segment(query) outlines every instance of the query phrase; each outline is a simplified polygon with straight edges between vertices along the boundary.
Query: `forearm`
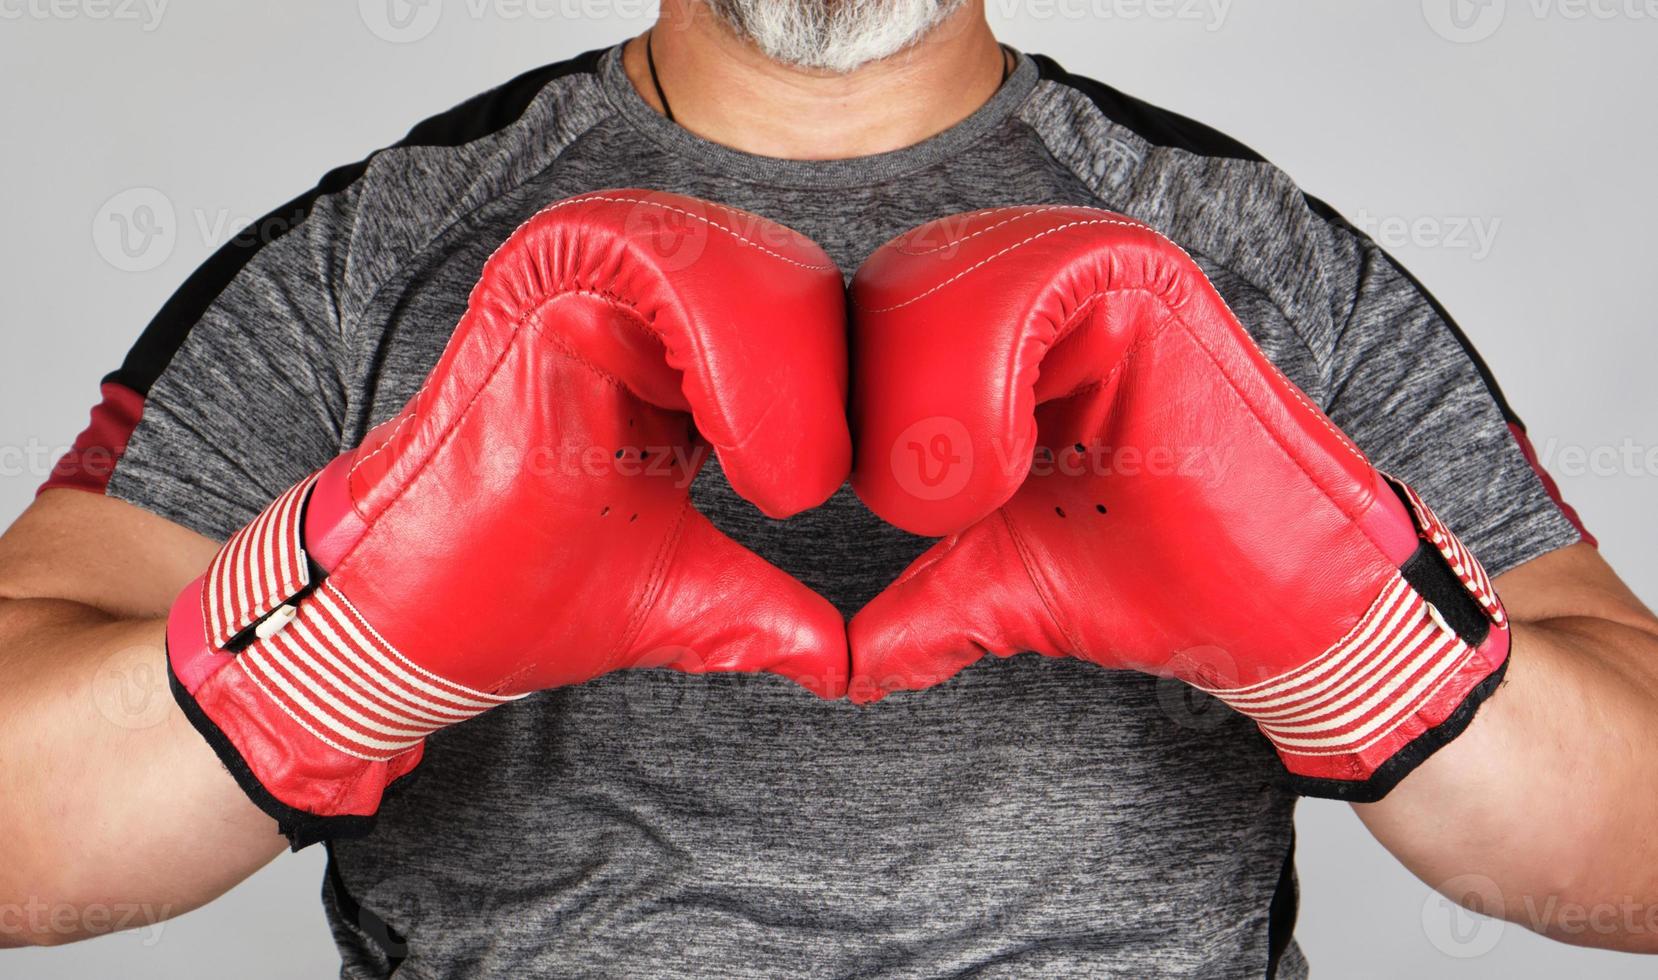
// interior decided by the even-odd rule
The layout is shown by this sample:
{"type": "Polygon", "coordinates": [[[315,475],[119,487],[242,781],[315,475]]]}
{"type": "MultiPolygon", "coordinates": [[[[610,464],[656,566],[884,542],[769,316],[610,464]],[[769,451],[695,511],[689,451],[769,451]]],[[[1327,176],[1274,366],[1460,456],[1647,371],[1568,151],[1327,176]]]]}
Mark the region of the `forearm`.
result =
{"type": "Polygon", "coordinates": [[[1651,760],[1658,743],[1658,637],[1640,629],[1600,619],[1565,618],[1517,625],[1508,677],[1465,733],[1422,766],[1380,803],[1354,807],[1375,836],[1424,881],[1460,900],[1465,886],[1473,886],[1486,904],[1500,894],[1502,916],[1563,941],[1585,945],[1658,952],[1658,794],[1658,772],[1651,760]]]}
{"type": "Polygon", "coordinates": [[[272,822],[247,799],[175,704],[167,686],[162,620],[121,620],[81,604],[54,600],[0,600],[0,825],[8,828],[0,843],[0,946],[66,942],[109,931],[148,925],[193,909],[227,890],[281,852],[284,843],[272,822]]]}

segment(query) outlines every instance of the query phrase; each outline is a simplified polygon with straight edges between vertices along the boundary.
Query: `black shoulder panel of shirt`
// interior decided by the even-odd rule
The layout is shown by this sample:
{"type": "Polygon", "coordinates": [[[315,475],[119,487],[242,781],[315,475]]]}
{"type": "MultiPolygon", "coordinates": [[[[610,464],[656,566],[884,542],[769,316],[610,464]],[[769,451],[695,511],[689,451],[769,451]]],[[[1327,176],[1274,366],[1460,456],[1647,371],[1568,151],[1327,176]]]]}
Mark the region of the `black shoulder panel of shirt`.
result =
{"type": "MultiPolygon", "coordinates": [[[[1093,79],[1069,73],[1054,60],[1044,55],[1033,55],[1042,79],[1071,87],[1089,98],[1107,119],[1131,131],[1154,146],[1176,149],[1202,156],[1268,164],[1264,157],[1239,141],[1204,124],[1133,97],[1093,79]]],[[[1506,399],[1491,369],[1449,312],[1413,274],[1389,254],[1378,248],[1378,252],[1419,292],[1465,350],[1508,422],[1524,433],[1525,427],[1506,399]]],[[[1369,238],[1322,199],[1303,193],[1309,208],[1316,216],[1362,239],[1369,238]]]]}
{"type": "MultiPolygon", "coordinates": [[[[145,396],[208,308],[262,248],[299,227],[321,197],[343,191],[361,178],[379,150],[362,160],[329,171],[314,188],[274,210],[214,253],[185,281],[149,323],[120,368],[103,379],[145,396]]],[[[562,62],[536,68],[416,125],[403,140],[389,148],[461,146],[504,130],[522,117],[539,93],[553,80],[570,75],[596,72],[606,49],[597,49],[562,62]]]]}

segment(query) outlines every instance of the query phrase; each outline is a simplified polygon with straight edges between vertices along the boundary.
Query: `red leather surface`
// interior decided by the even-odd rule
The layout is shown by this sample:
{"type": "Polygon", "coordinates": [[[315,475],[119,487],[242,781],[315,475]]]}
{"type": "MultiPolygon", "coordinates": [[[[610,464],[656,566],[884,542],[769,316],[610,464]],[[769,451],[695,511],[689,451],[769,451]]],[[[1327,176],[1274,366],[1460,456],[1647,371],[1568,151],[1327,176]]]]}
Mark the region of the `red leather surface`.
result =
{"type": "MultiPolygon", "coordinates": [[[[522,226],[488,263],[445,353],[412,403],[324,473],[307,510],[305,538],[313,557],[380,640],[420,671],[490,695],[513,695],[579,682],[628,667],[776,672],[827,698],[844,695],[848,661],[843,620],[827,601],[715,530],[688,502],[688,487],[711,447],[734,487],[772,516],[785,517],[828,499],[850,471],[843,282],[833,262],[809,240],[755,216],[675,195],[626,190],[596,192],[553,205],[522,226]]],[[[303,712],[282,712],[237,669],[211,676],[188,664],[174,668],[268,790],[288,805],[316,814],[372,813],[386,778],[412,765],[419,752],[370,765],[334,749],[303,712]]],[[[280,660],[281,646],[255,646],[263,658],[280,660]]]]}
{"type": "Polygon", "coordinates": [[[772,516],[786,516],[827,500],[851,468],[844,410],[846,366],[842,279],[834,264],[810,241],[749,215],[670,194],[599,192],[557,204],[525,224],[487,265],[463,320],[425,390],[359,450],[350,489],[373,532],[332,571],[335,583],[363,608],[388,611],[376,625],[393,646],[431,651],[420,660],[443,676],[481,690],[508,693],[575,683],[656,655],[661,644],[688,647],[710,662],[732,662],[703,639],[721,623],[741,622],[751,643],[784,669],[819,678],[844,664],[841,619],[825,601],[763,562],[733,576],[730,554],[681,546],[681,534],[701,519],[689,511],[687,488],[710,443],[734,487],[772,516]],[[669,579],[678,585],[670,602],[660,602],[669,579]]]}
{"type": "MultiPolygon", "coordinates": [[[[1352,630],[1419,544],[1412,518],[1355,446],[1264,357],[1188,255],[1153,231],[1122,216],[1085,208],[1008,208],[952,217],[901,236],[877,252],[856,275],[853,288],[854,429],[860,450],[852,484],[874,512],[903,529],[944,538],[851,623],[855,700],[941,683],[984,655],[1034,651],[1233,689],[1276,678],[1326,652],[1352,630]]],[[[1308,763],[1321,775],[1363,777],[1345,760],[1308,763]]],[[[1493,664],[1460,687],[1443,691],[1452,706],[1493,664]]]]}

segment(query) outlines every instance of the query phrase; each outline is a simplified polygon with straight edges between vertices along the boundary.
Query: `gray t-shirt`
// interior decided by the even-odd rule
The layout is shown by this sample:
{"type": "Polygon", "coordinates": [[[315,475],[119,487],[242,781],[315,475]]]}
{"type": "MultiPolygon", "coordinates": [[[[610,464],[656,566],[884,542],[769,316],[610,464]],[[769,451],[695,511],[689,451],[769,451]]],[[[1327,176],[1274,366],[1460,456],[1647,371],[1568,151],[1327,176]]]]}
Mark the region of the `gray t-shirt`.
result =
{"type": "MultiPolygon", "coordinates": [[[[1272,750],[1249,722],[1172,684],[1075,662],[1028,657],[986,660],[942,688],[863,708],[818,701],[780,678],[633,672],[534,696],[432,737],[422,769],[390,794],[371,836],[334,842],[324,899],[349,978],[398,977],[1304,977],[1308,967],[1294,943],[1293,805],[1272,750]]],[[[1581,537],[1523,451],[1525,433],[1448,317],[1372,243],[1246,148],[1199,125],[1028,56],[996,96],[963,123],[914,147],[867,158],[809,163],[755,157],[703,141],[655,114],[631,87],[613,49],[535,71],[416,128],[405,142],[337,172],[209,261],[162,311],[107,389],[81,450],[127,447],[112,475],[64,469],[55,484],[103,491],[212,536],[225,537],[273,498],[400,409],[438,358],[487,256],[524,219],[554,200],[602,187],[635,186],[687,193],[757,212],[813,237],[849,272],[886,238],[938,216],[1000,204],[1061,203],[1111,208],[1150,223],[1194,254],[1266,352],[1387,470],[1411,482],[1496,574],[1581,537]]],[[[789,523],[768,520],[735,494],[712,463],[694,487],[696,501],[723,529],[853,613],[926,546],[874,518],[848,491],[789,523]]]]}

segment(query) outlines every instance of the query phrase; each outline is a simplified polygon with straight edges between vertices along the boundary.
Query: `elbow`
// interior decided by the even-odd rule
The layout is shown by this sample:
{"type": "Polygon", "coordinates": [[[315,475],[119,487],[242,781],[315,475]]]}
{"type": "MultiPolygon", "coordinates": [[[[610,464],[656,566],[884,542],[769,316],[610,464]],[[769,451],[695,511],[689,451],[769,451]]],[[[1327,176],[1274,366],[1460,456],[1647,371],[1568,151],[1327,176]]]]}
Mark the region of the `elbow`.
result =
{"type": "Polygon", "coordinates": [[[21,843],[16,852],[6,855],[12,862],[0,876],[0,950],[62,946],[151,923],[144,918],[142,908],[128,913],[125,903],[109,900],[107,895],[87,888],[88,882],[79,879],[74,869],[59,861],[52,866],[30,860],[29,853],[63,852],[57,842],[39,838],[21,843]]]}
{"type": "Polygon", "coordinates": [[[1572,922],[1569,915],[1556,922],[1545,923],[1540,927],[1528,922],[1521,923],[1546,938],[1571,946],[1621,953],[1651,955],[1658,953],[1658,906],[1609,906],[1586,910],[1586,915],[1572,922]]]}
{"type": "Polygon", "coordinates": [[[65,930],[52,928],[49,904],[37,900],[8,898],[0,903],[0,950],[58,946],[83,938],[65,930]]]}
{"type": "Polygon", "coordinates": [[[1569,874],[1553,880],[1553,887],[1505,897],[1506,919],[1548,939],[1573,946],[1636,954],[1658,954],[1658,893],[1651,882],[1624,879],[1625,890],[1617,894],[1607,884],[1617,879],[1587,860],[1579,874],[1569,874]]]}
{"type": "Polygon", "coordinates": [[[74,935],[73,929],[65,929],[61,921],[54,926],[52,903],[36,896],[24,893],[28,890],[15,887],[16,882],[5,882],[6,887],[0,887],[0,950],[63,945],[81,937],[74,935]]]}
{"type": "Polygon", "coordinates": [[[0,903],[0,951],[19,949],[58,947],[133,929],[154,929],[171,916],[171,908],[157,915],[154,907],[136,906],[127,909],[118,904],[53,902],[37,898],[26,898],[19,901],[8,900],[0,903]]]}
{"type": "Polygon", "coordinates": [[[0,952],[20,949],[49,947],[67,944],[83,937],[70,937],[49,933],[12,933],[0,927],[0,952]]]}

